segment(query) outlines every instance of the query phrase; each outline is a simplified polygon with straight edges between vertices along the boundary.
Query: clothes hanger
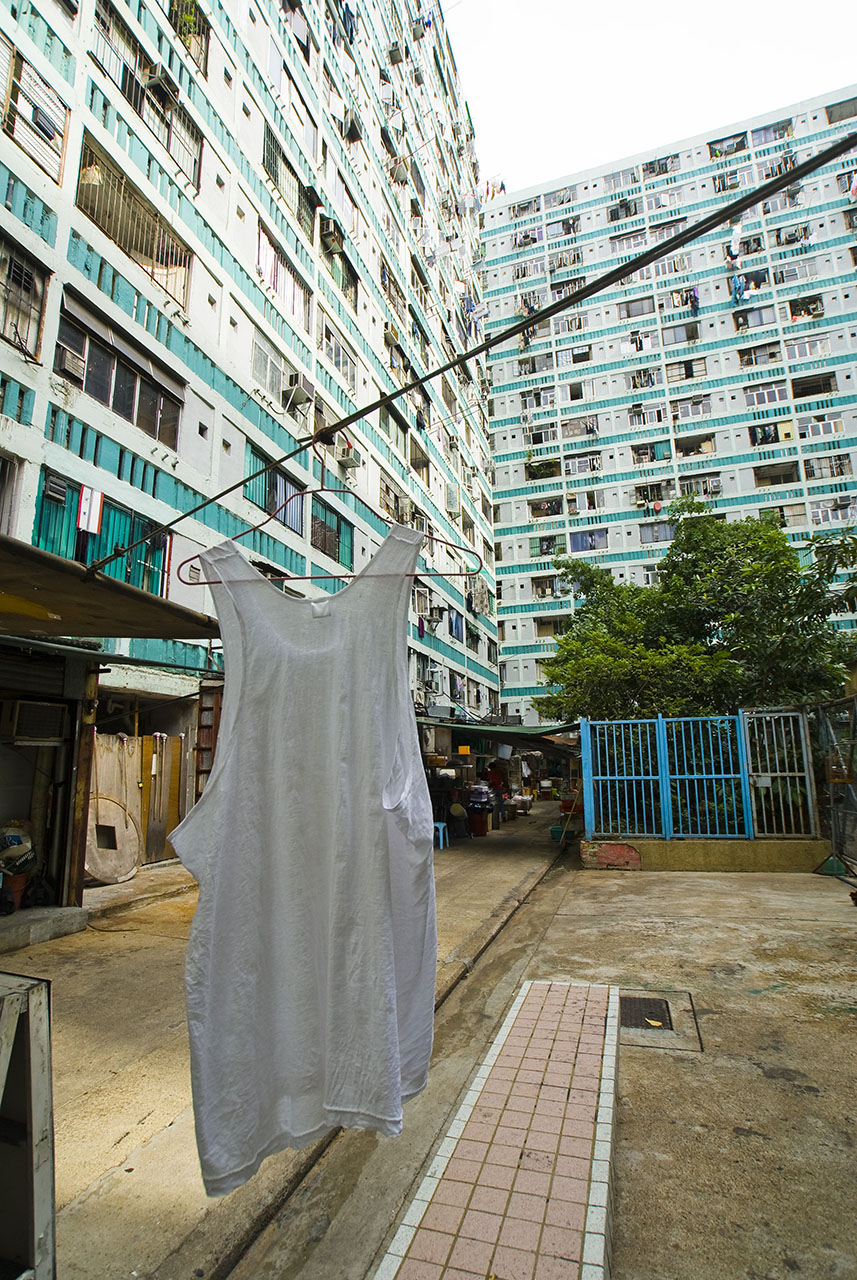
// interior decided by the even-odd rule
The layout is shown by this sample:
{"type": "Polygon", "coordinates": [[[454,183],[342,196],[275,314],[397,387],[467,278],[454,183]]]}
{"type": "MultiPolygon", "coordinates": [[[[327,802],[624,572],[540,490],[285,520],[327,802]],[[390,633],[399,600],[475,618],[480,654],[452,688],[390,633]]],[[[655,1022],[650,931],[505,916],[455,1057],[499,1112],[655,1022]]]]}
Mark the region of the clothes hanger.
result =
{"type": "MultiPolygon", "coordinates": [[[[351,488],[333,487],[324,483],[327,470],[325,460],[314,443],[311,447],[321,466],[321,485],[315,489],[298,491],[292,494],[273,511],[267,514],[261,521],[229,539],[236,542],[259,530],[282,513],[293,499],[323,493],[355,495],[351,488]]],[[[433,534],[426,537],[430,543],[446,546],[462,554],[475,557],[478,564],[456,571],[416,571],[408,576],[421,579],[435,577],[450,578],[476,576],[485,567],[483,557],[473,548],[454,543],[433,534]]],[[[359,574],[343,570],[343,573],[330,573],[299,575],[287,573],[271,575],[264,575],[265,581],[287,581],[316,580],[325,581],[331,578],[354,578],[359,574]]],[[[222,580],[199,577],[192,579],[183,575],[182,571],[196,560],[199,553],[195,553],[177,565],[176,574],[179,581],[190,586],[218,585],[222,580]]],[[[363,503],[379,519],[391,526],[395,523],[387,514],[370,507],[361,499],[363,503]]]]}

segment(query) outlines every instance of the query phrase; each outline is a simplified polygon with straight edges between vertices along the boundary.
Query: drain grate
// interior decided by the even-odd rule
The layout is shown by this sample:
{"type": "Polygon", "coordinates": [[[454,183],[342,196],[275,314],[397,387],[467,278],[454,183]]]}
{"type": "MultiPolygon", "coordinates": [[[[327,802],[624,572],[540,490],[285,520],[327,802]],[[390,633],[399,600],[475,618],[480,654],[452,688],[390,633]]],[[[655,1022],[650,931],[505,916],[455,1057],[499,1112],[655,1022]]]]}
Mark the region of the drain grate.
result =
{"type": "Polygon", "coordinates": [[[673,1025],[668,1002],[664,999],[655,997],[620,996],[620,1027],[650,1031],[663,1029],[672,1031],[673,1025]]]}

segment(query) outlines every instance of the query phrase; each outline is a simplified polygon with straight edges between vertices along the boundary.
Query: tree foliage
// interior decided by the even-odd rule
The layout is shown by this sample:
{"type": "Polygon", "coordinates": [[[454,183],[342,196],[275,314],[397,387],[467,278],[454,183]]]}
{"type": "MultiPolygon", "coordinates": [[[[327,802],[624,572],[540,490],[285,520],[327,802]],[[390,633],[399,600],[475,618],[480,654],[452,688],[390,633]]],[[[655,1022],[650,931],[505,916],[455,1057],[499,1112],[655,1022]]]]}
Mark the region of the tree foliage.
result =
{"type": "Polygon", "coordinates": [[[730,522],[715,517],[704,503],[692,497],[675,502],[668,513],[675,527],[673,543],[658,566],[658,582],[649,588],[615,582],[608,570],[564,557],[554,562],[575,597],[575,610],[552,658],[542,663],[546,683],[558,688],[537,700],[542,715],[563,720],[585,716],[596,719],[735,712],[738,707],[795,705],[840,696],[847,663],[857,659],[855,640],[830,626],[830,617],[857,602],[857,536],[852,532],[813,538],[809,548],[797,549],[775,521],[767,517],[730,522]]]}

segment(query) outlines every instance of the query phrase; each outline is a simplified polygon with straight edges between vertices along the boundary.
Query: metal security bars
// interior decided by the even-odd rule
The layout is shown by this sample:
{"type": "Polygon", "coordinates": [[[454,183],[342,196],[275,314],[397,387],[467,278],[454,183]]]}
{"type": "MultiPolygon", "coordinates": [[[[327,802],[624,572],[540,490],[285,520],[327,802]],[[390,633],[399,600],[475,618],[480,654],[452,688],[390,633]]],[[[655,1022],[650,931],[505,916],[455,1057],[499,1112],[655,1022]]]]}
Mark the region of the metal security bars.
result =
{"type": "Polygon", "coordinates": [[[181,306],[185,306],[192,254],[185,244],[174,235],[165,220],[138,194],[118,168],[85,140],[82,149],[76,201],[78,207],[181,306]]]}
{"type": "Polygon", "coordinates": [[[4,38],[0,37],[0,107],[3,119],[3,129],[56,183],[60,180],[68,115],[68,108],[49,85],[15,47],[4,38]]]}
{"type": "Polygon", "coordinates": [[[807,720],[802,712],[749,712],[745,717],[748,763],[755,832],[759,836],[789,835],[808,836],[816,835],[816,809],[812,759],[807,720]]]}
{"type": "Polygon", "coordinates": [[[719,839],[814,835],[816,830],[814,790],[806,718],[802,712],[763,712],[713,717],[675,717],[613,722],[581,720],[581,747],[586,837],[604,836],[719,839]]]}

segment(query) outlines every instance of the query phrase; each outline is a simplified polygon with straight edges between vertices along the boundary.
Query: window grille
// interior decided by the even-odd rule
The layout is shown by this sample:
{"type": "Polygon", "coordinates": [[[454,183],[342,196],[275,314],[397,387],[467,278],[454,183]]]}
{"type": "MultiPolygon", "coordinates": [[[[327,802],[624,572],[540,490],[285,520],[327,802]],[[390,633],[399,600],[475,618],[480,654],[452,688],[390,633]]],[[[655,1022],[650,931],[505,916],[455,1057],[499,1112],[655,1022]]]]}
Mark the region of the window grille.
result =
{"type": "Polygon", "coordinates": [[[135,190],[117,167],[85,140],[82,148],[76,200],[77,206],[157,283],[183,307],[186,301],[192,254],[186,245],[174,235],[167,223],[135,190]]]}
{"type": "Polygon", "coordinates": [[[23,354],[35,357],[38,352],[44,295],[45,276],[26,255],[20,252],[12,242],[0,236],[0,334],[19,349],[23,354]]]}
{"type": "Polygon", "coordinates": [[[4,132],[55,181],[60,179],[68,114],[68,109],[59,97],[9,41],[0,36],[0,84],[3,88],[2,108],[4,132]]]}

